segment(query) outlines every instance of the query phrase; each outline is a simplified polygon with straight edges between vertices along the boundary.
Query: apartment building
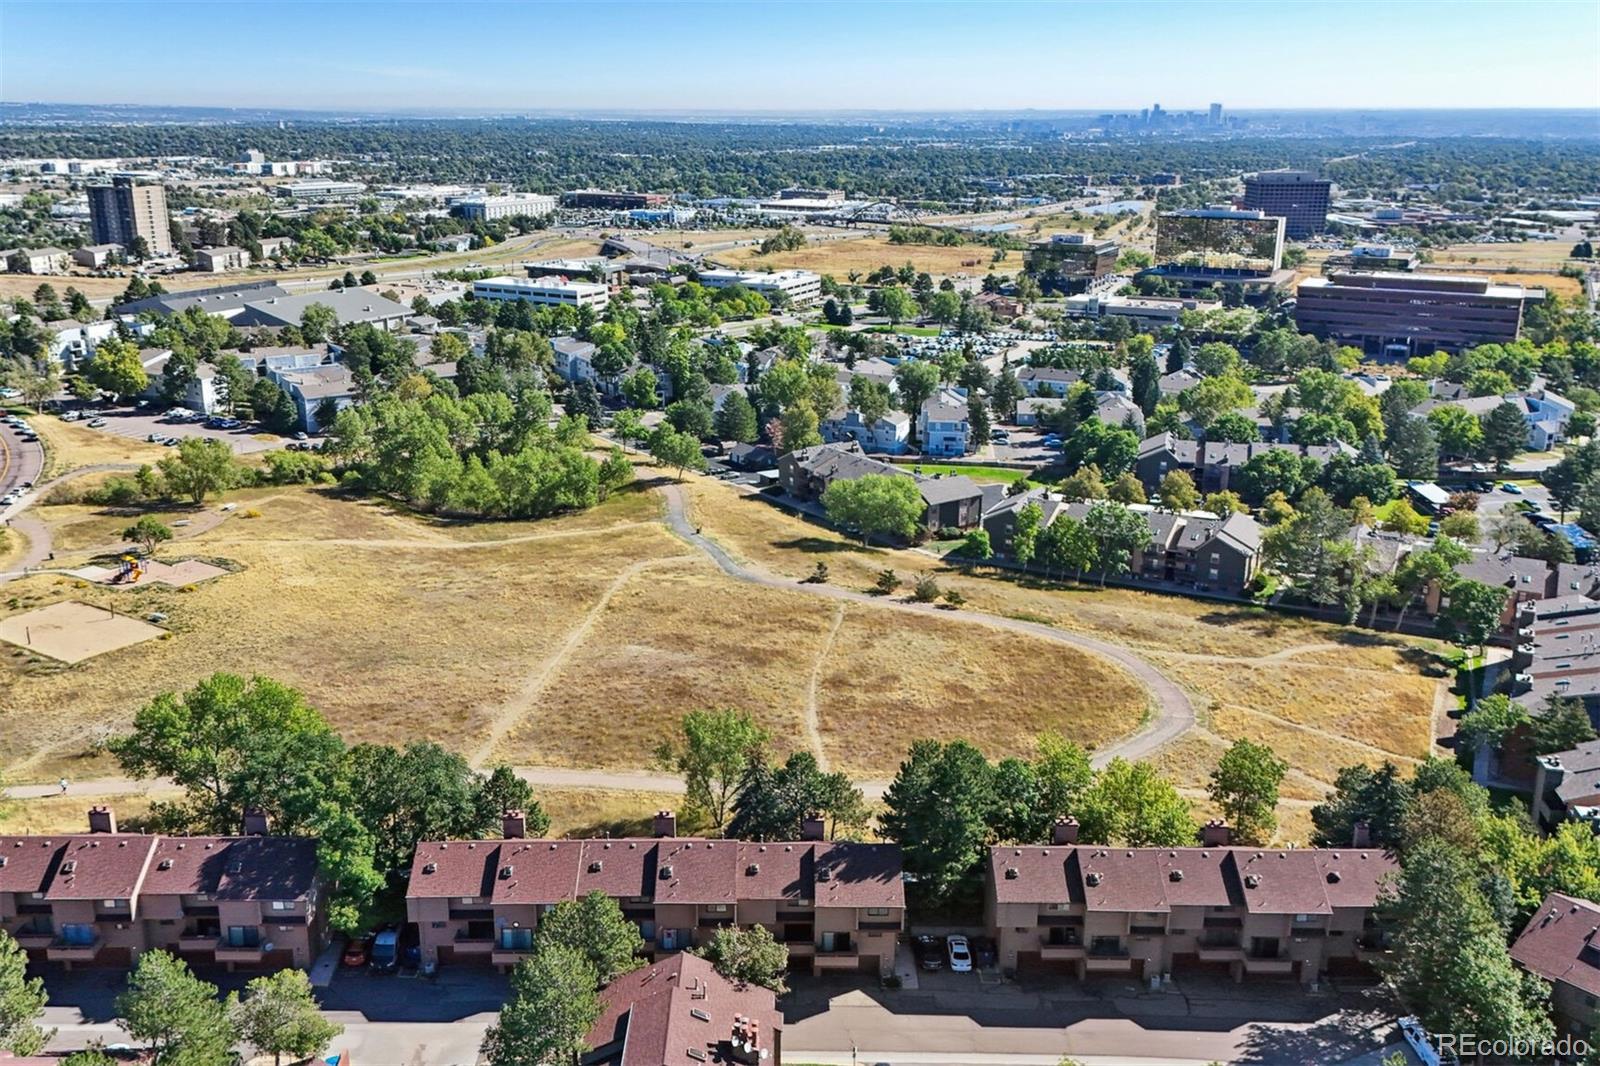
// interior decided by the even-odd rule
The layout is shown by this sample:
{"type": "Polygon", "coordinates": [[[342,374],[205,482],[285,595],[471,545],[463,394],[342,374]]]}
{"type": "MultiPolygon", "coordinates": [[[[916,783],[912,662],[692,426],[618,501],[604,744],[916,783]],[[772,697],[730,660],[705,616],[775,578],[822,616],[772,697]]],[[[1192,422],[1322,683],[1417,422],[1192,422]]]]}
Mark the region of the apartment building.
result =
{"type": "Polygon", "coordinates": [[[118,176],[108,185],[94,185],[87,188],[91,228],[91,244],[115,244],[131,249],[137,239],[143,239],[148,254],[152,256],[171,255],[174,250],[171,235],[171,223],[164,187],[157,185],[138,185],[132,177],[118,176]]]}
{"type": "Polygon", "coordinates": [[[146,950],[163,949],[195,961],[250,968],[309,967],[323,944],[316,842],[308,838],[267,836],[267,819],[258,811],[246,812],[243,837],[180,837],[118,833],[113,812],[107,807],[90,808],[88,834],[0,836],[0,925],[35,959],[73,965],[128,966],[146,950]]]}
{"type": "Polygon", "coordinates": [[[986,923],[997,942],[1001,967],[1007,970],[1126,975],[1138,980],[1171,973],[1215,971],[1240,981],[1247,977],[1293,977],[1310,984],[1326,974],[1360,967],[1383,953],[1383,933],[1372,916],[1384,878],[1399,868],[1392,858],[1360,841],[1348,849],[1263,849],[1229,846],[1227,827],[1214,821],[1205,827],[1199,848],[1127,848],[1076,844],[1077,824],[1069,818],[1057,824],[1051,846],[991,847],[986,879],[986,923]]]}
{"type": "Polygon", "coordinates": [[[601,1013],[585,1041],[590,1048],[580,1059],[581,1066],[642,1066],[659,1063],[669,1066],[691,1066],[704,1062],[740,1064],[747,1066],[782,1066],[782,1016],[772,992],[759,986],[730,980],[719,975],[710,962],[693,955],[681,953],[619,977],[600,991],[601,1013]]]}
{"type": "Polygon", "coordinates": [[[1575,748],[1535,757],[1536,773],[1533,795],[1533,815],[1536,823],[1545,830],[1553,830],[1562,820],[1571,819],[1590,822],[1600,832],[1600,739],[1578,744],[1575,748]]]}
{"type": "Polygon", "coordinates": [[[970,529],[981,523],[983,507],[983,490],[965,475],[931,476],[914,474],[904,467],[868,457],[858,442],[850,441],[802,448],[782,455],[778,461],[779,482],[785,493],[801,501],[819,500],[829,484],[837,480],[847,480],[867,475],[904,476],[913,478],[926,507],[922,521],[923,528],[930,534],[944,528],[970,529]]]}
{"type": "Polygon", "coordinates": [[[607,285],[573,281],[557,278],[532,279],[504,275],[473,282],[473,295],[475,299],[499,302],[510,301],[522,301],[538,305],[553,306],[589,307],[598,312],[604,310],[611,298],[607,285]]]}
{"type": "Polygon", "coordinates": [[[972,446],[968,404],[965,397],[944,388],[922,404],[918,414],[917,433],[922,453],[929,456],[956,457],[965,455],[972,446]]]}
{"type": "Polygon", "coordinates": [[[1152,495],[1159,490],[1160,481],[1169,472],[1180,469],[1189,474],[1202,494],[1232,490],[1237,472],[1252,459],[1269,451],[1288,451],[1324,464],[1341,451],[1341,445],[1303,445],[1263,442],[1245,444],[1224,442],[1201,442],[1180,439],[1169,433],[1161,433],[1145,438],[1140,445],[1133,472],[1152,495]]]}
{"type": "Polygon", "coordinates": [[[1551,892],[1510,948],[1511,957],[1527,971],[1551,983],[1551,1010],[1559,1032],[1592,1042],[1600,1031],[1600,903],[1551,892]]]}
{"type": "Polygon", "coordinates": [[[716,289],[740,286],[768,297],[775,293],[780,293],[787,298],[791,306],[805,306],[821,300],[821,276],[815,273],[797,269],[767,272],[716,269],[701,271],[698,276],[699,282],[706,287],[716,289]]]}
{"type": "Polygon", "coordinates": [[[251,261],[250,251],[236,246],[219,246],[219,247],[195,249],[193,268],[198,272],[221,273],[249,268],[251,261]]]}
{"type": "Polygon", "coordinates": [[[677,837],[675,816],[668,810],[656,815],[653,837],[582,840],[525,839],[522,813],[506,812],[502,840],[424,842],[418,846],[407,889],[407,917],[417,924],[424,964],[480,962],[508,968],[530,953],[539,920],[556,904],[598,891],[616,900],[625,916],[637,924],[649,954],[656,958],[703,944],[721,927],[762,925],[788,946],[794,965],[815,971],[890,973],[905,912],[900,849],[895,845],[825,842],[820,818],[808,821],[804,840],[762,843],[677,837]]]}

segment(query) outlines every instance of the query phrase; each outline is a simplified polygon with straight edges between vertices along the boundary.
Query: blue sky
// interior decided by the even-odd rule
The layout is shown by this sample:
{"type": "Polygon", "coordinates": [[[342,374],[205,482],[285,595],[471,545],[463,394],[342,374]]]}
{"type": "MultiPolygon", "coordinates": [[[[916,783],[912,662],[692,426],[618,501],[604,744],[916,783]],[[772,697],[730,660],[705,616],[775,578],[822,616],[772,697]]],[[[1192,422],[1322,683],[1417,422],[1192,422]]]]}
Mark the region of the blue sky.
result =
{"type": "Polygon", "coordinates": [[[307,2],[0,0],[0,98],[11,101],[358,108],[900,109],[1131,108],[1158,102],[1171,110],[1203,107],[1214,99],[1235,107],[1599,107],[1600,4],[1593,0],[1380,0],[1265,0],[1227,3],[1192,0],[921,2],[748,0],[744,3],[478,2],[316,0],[307,2]]]}

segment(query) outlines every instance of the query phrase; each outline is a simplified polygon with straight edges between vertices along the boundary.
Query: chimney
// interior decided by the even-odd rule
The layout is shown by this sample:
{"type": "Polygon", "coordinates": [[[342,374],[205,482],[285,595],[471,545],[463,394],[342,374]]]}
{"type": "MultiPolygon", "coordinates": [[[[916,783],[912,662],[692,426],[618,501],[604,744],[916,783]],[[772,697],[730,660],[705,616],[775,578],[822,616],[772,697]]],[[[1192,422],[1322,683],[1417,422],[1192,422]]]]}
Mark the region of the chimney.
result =
{"type": "Polygon", "coordinates": [[[1231,838],[1231,832],[1226,822],[1218,819],[1211,819],[1203,826],[1201,832],[1201,842],[1204,847],[1224,847],[1229,845],[1231,838]]]}
{"type": "Polygon", "coordinates": [[[1354,822],[1352,836],[1352,847],[1359,848],[1371,848],[1371,827],[1369,822],[1363,820],[1354,822]]]}
{"type": "Polygon", "coordinates": [[[243,836],[267,836],[270,831],[270,818],[264,809],[258,806],[246,807],[243,813],[242,824],[243,836]]]}
{"type": "Polygon", "coordinates": [[[807,841],[821,841],[825,839],[825,822],[823,818],[815,814],[811,814],[801,820],[801,826],[800,839],[807,841]]]}
{"type": "Polygon", "coordinates": [[[526,819],[524,811],[517,809],[505,809],[502,814],[502,837],[508,840],[525,838],[526,833],[526,819]]]}
{"type": "Polygon", "coordinates": [[[115,816],[111,806],[92,806],[88,812],[88,825],[90,834],[114,834],[118,831],[115,816]]]}
{"type": "Polygon", "coordinates": [[[675,813],[670,810],[659,810],[653,818],[652,835],[657,838],[669,838],[677,836],[677,822],[675,813]]]}
{"type": "Polygon", "coordinates": [[[1067,845],[1076,844],[1078,840],[1079,826],[1077,819],[1069,816],[1056,819],[1052,828],[1051,845],[1067,845]]]}

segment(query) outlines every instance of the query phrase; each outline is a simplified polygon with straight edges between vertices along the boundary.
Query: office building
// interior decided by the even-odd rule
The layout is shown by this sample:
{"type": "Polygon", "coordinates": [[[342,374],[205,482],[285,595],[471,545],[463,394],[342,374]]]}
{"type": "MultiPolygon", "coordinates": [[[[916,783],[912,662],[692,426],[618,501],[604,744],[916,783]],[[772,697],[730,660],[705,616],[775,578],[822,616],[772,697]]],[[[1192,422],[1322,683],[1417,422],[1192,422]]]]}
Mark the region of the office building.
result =
{"type": "Polygon", "coordinates": [[[1294,315],[1299,330],[1382,354],[1428,354],[1440,349],[1452,351],[1487,343],[1508,343],[1518,339],[1525,303],[1544,298],[1543,290],[1498,283],[1482,277],[1348,271],[1301,281],[1294,315]]]}
{"type": "Polygon", "coordinates": [[[1027,271],[1033,275],[1043,292],[1075,295],[1086,291],[1094,281],[1113,273],[1120,250],[1118,241],[1097,239],[1084,233],[1058,233],[1031,243],[1027,260],[1027,271]]]}
{"type": "Polygon", "coordinates": [[[472,197],[456,201],[454,208],[464,219],[487,221],[516,217],[538,217],[551,214],[556,210],[557,202],[554,196],[531,194],[514,194],[516,195],[472,197]]]}
{"type": "Polygon", "coordinates": [[[576,208],[622,210],[641,209],[662,206],[668,202],[669,196],[658,194],[594,189],[572,190],[563,194],[561,200],[564,206],[576,208]]]}
{"type": "Polygon", "coordinates": [[[1345,271],[1368,272],[1376,271],[1399,272],[1412,272],[1417,264],[1417,256],[1415,252],[1395,248],[1389,245],[1375,244],[1354,245],[1347,253],[1330,255],[1323,263],[1322,273],[1331,274],[1345,271]]]}
{"type": "Polygon", "coordinates": [[[1224,208],[1203,208],[1160,213],[1157,220],[1156,259],[1158,264],[1227,272],[1264,274],[1277,270],[1281,267],[1286,221],[1258,210],[1236,210],[1224,208]]]}
{"type": "Polygon", "coordinates": [[[480,280],[473,283],[473,294],[475,299],[501,302],[506,301],[522,301],[539,305],[580,307],[587,306],[598,312],[604,309],[609,301],[609,290],[606,285],[572,281],[559,278],[518,278],[506,275],[480,280]]]}
{"type": "Polygon", "coordinates": [[[274,191],[279,195],[287,197],[298,203],[314,203],[353,199],[364,192],[365,187],[362,183],[322,179],[286,182],[276,186],[274,191]]]}
{"type": "Polygon", "coordinates": [[[1330,204],[1331,182],[1307,171],[1275,170],[1248,175],[1244,178],[1245,192],[1242,203],[1243,208],[1262,211],[1270,216],[1283,218],[1286,222],[1286,237],[1300,238],[1323,232],[1330,204]]]}
{"type": "Polygon", "coordinates": [[[173,250],[170,221],[164,187],[157,185],[137,185],[131,177],[116,177],[110,185],[88,187],[91,228],[91,244],[116,244],[133,249],[136,239],[142,239],[149,256],[171,255],[173,250]]]}
{"type": "Polygon", "coordinates": [[[1208,121],[1210,125],[1215,126],[1221,125],[1223,120],[1223,104],[1214,102],[1209,105],[1208,121]]]}
{"type": "Polygon", "coordinates": [[[744,271],[727,269],[700,271],[698,277],[700,283],[709,288],[728,288],[736,285],[769,296],[775,293],[783,293],[791,306],[804,306],[815,302],[821,298],[821,276],[815,273],[798,269],[769,272],[744,271]]]}

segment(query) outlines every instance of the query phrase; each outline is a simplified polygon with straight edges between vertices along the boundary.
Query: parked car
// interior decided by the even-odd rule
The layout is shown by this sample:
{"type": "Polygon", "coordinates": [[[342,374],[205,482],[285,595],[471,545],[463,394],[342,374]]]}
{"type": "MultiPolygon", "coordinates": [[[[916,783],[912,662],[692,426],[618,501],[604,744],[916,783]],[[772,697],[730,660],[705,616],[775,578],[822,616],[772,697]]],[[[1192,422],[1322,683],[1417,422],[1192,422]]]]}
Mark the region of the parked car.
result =
{"type": "Polygon", "coordinates": [[[86,425],[90,428],[99,428],[104,427],[107,423],[104,418],[96,418],[89,421],[86,425]]]}
{"type": "Polygon", "coordinates": [[[1511,482],[1507,481],[1500,484],[1500,489],[1508,494],[1517,495],[1521,495],[1523,491],[1521,487],[1511,482]]]}
{"type": "Polygon", "coordinates": [[[297,441],[305,441],[309,439],[308,434],[304,431],[298,431],[293,435],[293,439],[297,441]]]}
{"type": "Polygon", "coordinates": [[[359,937],[351,940],[346,947],[342,960],[344,966],[352,968],[366,966],[373,941],[370,937],[359,937]]]}
{"type": "Polygon", "coordinates": [[[947,938],[946,947],[951,971],[957,973],[971,972],[973,968],[973,960],[968,941],[965,936],[953,935],[947,938]]]}
{"type": "Polygon", "coordinates": [[[940,944],[936,938],[928,935],[919,935],[913,943],[913,949],[919,968],[925,971],[938,971],[943,969],[944,959],[940,944]]]}
{"type": "Polygon", "coordinates": [[[372,944],[370,954],[370,967],[380,973],[395,970],[398,962],[398,932],[391,928],[378,933],[372,944]]]}

